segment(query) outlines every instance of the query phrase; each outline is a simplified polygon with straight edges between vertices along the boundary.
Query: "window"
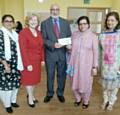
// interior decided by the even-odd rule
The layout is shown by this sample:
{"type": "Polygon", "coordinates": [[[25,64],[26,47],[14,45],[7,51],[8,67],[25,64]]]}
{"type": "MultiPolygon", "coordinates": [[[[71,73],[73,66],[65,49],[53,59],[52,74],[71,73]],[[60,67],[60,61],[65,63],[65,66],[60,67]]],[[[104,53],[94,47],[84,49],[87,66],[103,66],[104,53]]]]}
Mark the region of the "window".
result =
{"type": "Polygon", "coordinates": [[[106,15],[109,11],[111,9],[107,8],[81,8],[73,7],[69,7],[68,10],[68,20],[70,21],[72,33],[73,32],[76,30],[77,30],[77,26],[76,21],[78,18],[79,17],[84,15],[89,17],[91,25],[91,30],[96,33],[97,33],[97,34],[101,32],[102,29],[104,29],[104,20],[106,15]]]}

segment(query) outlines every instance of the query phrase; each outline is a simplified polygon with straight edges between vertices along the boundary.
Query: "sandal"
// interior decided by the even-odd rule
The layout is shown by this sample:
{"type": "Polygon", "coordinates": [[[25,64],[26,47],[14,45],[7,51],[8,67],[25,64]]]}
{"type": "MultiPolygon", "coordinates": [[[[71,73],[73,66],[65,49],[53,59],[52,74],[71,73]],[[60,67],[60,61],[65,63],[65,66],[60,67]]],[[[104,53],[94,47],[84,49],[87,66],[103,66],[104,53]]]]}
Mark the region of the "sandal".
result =
{"type": "Polygon", "coordinates": [[[80,105],[82,101],[76,102],[75,100],[74,105],[76,107],[80,105]]]}
{"type": "Polygon", "coordinates": [[[102,109],[105,110],[106,110],[107,106],[108,108],[109,102],[105,103],[104,102],[101,106],[102,109]]]}
{"type": "Polygon", "coordinates": [[[89,106],[89,104],[84,104],[83,102],[82,107],[83,109],[87,109],[89,106]]]}
{"type": "Polygon", "coordinates": [[[33,101],[34,103],[38,103],[40,102],[36,99],[34,99],[33,101]]]}
{"type": "Polygon", "coordinates": [[[109,111],[111,111],[113,108],[113,106],[109,104],[106,109],[109,111]]]}

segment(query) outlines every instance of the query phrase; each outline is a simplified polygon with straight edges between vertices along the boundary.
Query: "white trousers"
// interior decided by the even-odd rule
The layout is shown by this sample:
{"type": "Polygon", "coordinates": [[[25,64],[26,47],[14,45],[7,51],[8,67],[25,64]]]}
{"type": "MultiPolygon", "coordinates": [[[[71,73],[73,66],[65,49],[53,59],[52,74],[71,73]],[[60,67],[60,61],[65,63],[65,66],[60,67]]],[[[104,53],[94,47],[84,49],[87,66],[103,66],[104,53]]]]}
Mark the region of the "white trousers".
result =
{"type": "Polygon", "coordinates": [[[107,90],[107,89],[103,91],[103,97],[104,103],[110,102],[109,103],[110,105],[114,105],[114,104],[117,99],[118,88],[116,88],[112,90],[107,90]]]}
{"type": "Polygon", "coordinates": [[[6,107],[11,107],[11,103],[16,103],[17,97],[18,89],[13,89],[15,90],[6,91],[0,90],[0,98],[3,103],[6,109],[6,107]]]}

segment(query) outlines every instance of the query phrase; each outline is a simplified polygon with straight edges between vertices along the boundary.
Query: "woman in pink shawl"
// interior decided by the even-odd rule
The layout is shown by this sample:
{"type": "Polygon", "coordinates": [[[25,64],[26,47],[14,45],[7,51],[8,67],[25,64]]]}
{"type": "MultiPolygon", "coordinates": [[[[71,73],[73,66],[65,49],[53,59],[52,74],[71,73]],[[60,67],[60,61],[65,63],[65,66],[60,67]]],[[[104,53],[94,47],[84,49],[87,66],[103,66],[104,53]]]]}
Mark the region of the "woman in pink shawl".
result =
{"type": "Polygon", "coordinates": [[[77,21],[78,27],[79,30],[73,33],[72,38],[72,44],[71,55],[67,70],[67,73],[70,77],[72,81],[72,90],[74,94],[75,98],[74,106],[79,106],[81,102],[83,102],[82,107],[84,109],[88,108],[89,104],[90,97],[92,89],[93,78],[93,74],[97,74],[98,60],[98,39],[96,35],[89,29],[90,27],[90,22],[88,17],[86,16],[81,16],[83,17],[79,17],[77,21]]]}

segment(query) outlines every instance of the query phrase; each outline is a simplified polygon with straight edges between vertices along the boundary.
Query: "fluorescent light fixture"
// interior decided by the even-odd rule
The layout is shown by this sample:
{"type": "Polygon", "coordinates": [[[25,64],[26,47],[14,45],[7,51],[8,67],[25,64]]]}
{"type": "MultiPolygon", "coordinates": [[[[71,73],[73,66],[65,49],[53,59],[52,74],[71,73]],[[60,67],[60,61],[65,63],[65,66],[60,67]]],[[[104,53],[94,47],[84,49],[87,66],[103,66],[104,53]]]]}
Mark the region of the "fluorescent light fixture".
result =
{"type": "Polygon", "coordinates": [[[44,0],[38,0],[38,2],[43,3],[44,0]]]}

